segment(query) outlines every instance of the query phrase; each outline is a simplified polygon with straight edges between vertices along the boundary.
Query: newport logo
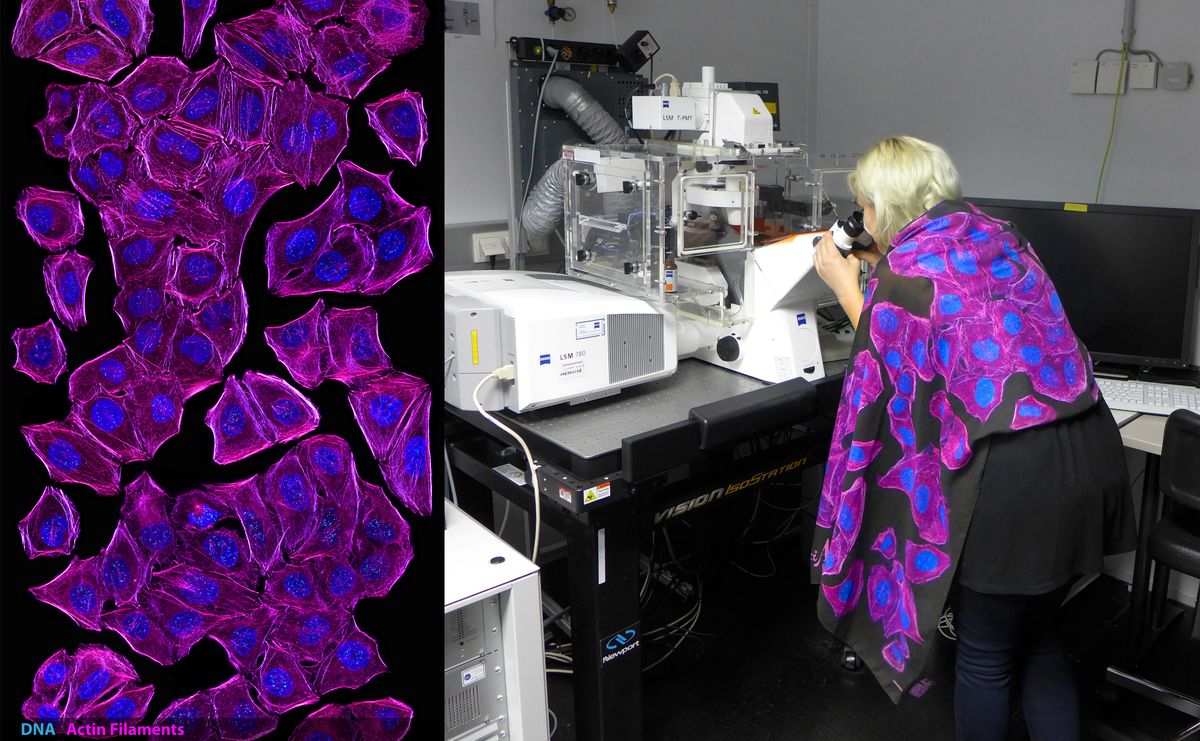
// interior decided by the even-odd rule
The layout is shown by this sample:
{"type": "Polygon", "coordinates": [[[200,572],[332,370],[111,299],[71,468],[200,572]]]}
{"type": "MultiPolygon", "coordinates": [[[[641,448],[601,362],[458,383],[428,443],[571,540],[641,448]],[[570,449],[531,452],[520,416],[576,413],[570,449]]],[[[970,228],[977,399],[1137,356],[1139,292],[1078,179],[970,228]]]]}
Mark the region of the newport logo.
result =
{"type": "Polygon", "coordinates": [[[611,651],[617,650],[626,645],[636,637],[636,630],[628,629],[610,638],[605,644],[605,648],[611,651]]]}
{"type": "Polygon", "coordinates": [[[603,655],[601,661],[602,666],[610,661],[621,657],[633,651],[639,647],[640,643],[635,625],[609,636],[603,643],[603,655]]]}
{"type": "Polygon", "coordinates": [[[544,365],[551,365],[551,358],[550,354],[541,354],[539,357],[539,366],[544,365]]]}

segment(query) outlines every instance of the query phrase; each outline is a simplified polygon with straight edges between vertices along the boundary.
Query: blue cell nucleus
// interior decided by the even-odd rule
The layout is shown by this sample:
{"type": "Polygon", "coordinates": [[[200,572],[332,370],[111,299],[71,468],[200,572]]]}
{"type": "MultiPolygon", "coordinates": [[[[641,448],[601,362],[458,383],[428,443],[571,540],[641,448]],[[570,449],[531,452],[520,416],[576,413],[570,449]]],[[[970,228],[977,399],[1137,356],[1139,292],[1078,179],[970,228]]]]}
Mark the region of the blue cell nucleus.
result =
{"type": "Polygon", "coordinates": [[[146,526],[141,529],[139,534],[139,538],[143,545],[153,552],[159,552],[171,546],[174,540],[172,531],[169,525],[163,522],[158,522],[146,526]]]}
{"type": "Polygon", "coordinates": [[[902,361],[902,357],[898,350],[893,349],[886,352],[884,359],[885,363],[890,367],[895,368],[900,368],[902,361]]]}
{"type": "Polygon", "coordinates": [[[1037,364],[1041,362],[1043,356],[1041,351],[1036,345],[1025,345],[1020,350],[1020,355],[1025,362],[1032,364],[1037,364]]]}
{"type": "Polygon", "coordinates": [[[27,355],[28,361],[34,366],[40,368],[47,368],[54,360],[56,355],[54,346],[48,335],[40,334],[35,336],[27,355]]]}
{"type": "Polygon", "coordinates": [[[378,359],[378,353],[376,349],[376,343],[371,331],[366,326],[356,325],[351,332],[351,353],[355,360],[361,362],[371,362],[378,359]]]}
{"type": "Polygon", "coordinates": [[[372,187],[361,185],[352,189],[347,200],[347,211],[354,218],[360,221],[370,221],[378,215],[382,208],[383,204],[379,195],[372,187]]]}
{"type": "Polygon", "coordinates": [[[908,408],[908,402],[903,397],[897,397],[892,400],[890,407],[893,414],[899,415],[904,413],[908,408]]]}
{"type": "Polygon", "coordinates": [[[51,465],[60,470],[68,472],[75,471],[83,464],[83,457],[69,441],[60,438],[52,441],[47,447],[47,456],[51,465]]]}
{"type": "Polygon", "coordinates": [[[286,592],[290,595],[299,599],[306,599],[312,596],[313,590],[312,583],[306,575],[299,573],[292,573],[283,578],[283,585],[286,592]]]}
{"type": "Polygon", "coordinates": [[[52,206],[46,203],[40,202],[35,202],[28,208],[26,213],[29,224],[36,231],[41,234],[48,234],[54,227],[56,219],[56,214],[52,206]]]}
{"type": "Polygon", "coordinates": [[[131,96],[131,101],[138,110],[148,113],[159,109],[167,102],[168,92],[160,86],[150,83],[142,83],[134,87],[131,96]]]}
{"type": "Polygon", "coordinates": [[[876,604],[880,606],[886,606],[890,604],[891,600],[891,584],[887,581],[880,581],[876,586],[874,591],[873,598],[876,604]]]}
{"type": "Polygon", "coordinates": [[[219,329],[227,326],[232,322],[233,316],[233,309],[232,302],[227,298],[209,305],[201,314],[201,321],[203,326],[211,331],[215,331],[219,329]]]}
{"type": "Polygon", "coordinates": [[[332,6],[332,0],[303,0],[303,6],[311,11],[318,12],[329,10],[332,6]]]}
{"type": "Polygon", "coordinates": [[[96,592],[92,586],[84,582],[80,582],[69,591],[69,601],[72,607],[79,612],[87,614],[97,610],[99,606],[99,601],[96,592]]]}
{"type": "Polygon", "coordinates": [[[270,407],[272,415],[279,423],[287,425],[293,424],[300,420],[303,414],[302,410],[298,404],[291,399],[283,398],[273,401],[270,407]]]}
{"type": "Polygon", "coordinates": [[[68,26],[70,22],[70,14],[65,11],[59,10],[44,17],[34,25],[34,33],[37,38],[42,41],[48,41],[54,38],[64,31],[68,26]]]}
{"type": "Polygon", "coordinates": [[[319,108],[313,111],[309,117],[309,125],[314,141],[321,142],[333,138],[338,132],[337,123],[329,113],[323,109],[319,108]]]}
{"type": "Polygon", "coordinates": [[[189,523],[195,527],[202,530],[208,529],[220,519],[221,515],[220,511],[214,507],[206,503],[200,503],[193,506],[187,516],[189,523]]]}
{"type": "Polygon", "coordinates": [[[100,53],[100,49],[94,44],[85,42],[76,45],[68,49],[64,54],[64,58],[68,63],[79,66],[86,65],[97,57],[100,53]]]}
{"type": "Polygon", "coordinates": [[[399,726],[401,719],[400,713],[394,708],[384,706],[376,709],[375,716],[385,730],[392,731],[396,730],[399,726]]]}
{"type": "Polygon", "coordinates": [[[395,135],[402,138],[416,137],[419,133],[419,115],[412,104],[403,103],[393,108],[390,118],[390,128],[395,135]]]}
{"type": "Polygon", "coordinates": [[[122,253],[123,260],[130,265],[138,266],[149,260],[155,254],[155,247],[151,241],[143,238],[135,240],[129,243],[123,248],[122,253]]]}
{"type": "Polygon", "coordinates": [[[1042,408],[1034,404],[1022,404],[1018,406],[1018,412],[1019,416],[1027,418],[1038,418],[1042,416],[1043,412],[1042,408]]]}
{"type": "Polygon", "coordinates": [[[291,56],[293,49],[292,45],[287,36],[276,29],[269,29],[262,33],[262,38],[267,47],[270,51],[278,56],[285,57],[291,56]]]}
{"type": "Polygon", "coordinates": [[[1047,386],[1057,386],[1060,380],[1058,373],[1051,365],[1043,365],[1040,369],[1040,378],[1047,386]]]}
{"type": "Polygon", "coordinates": [[[1012,277],[1015,271],[1012,263],[1002,256],[998,256],[992,261],[990,269],[993,277],[999,280],[1003,280],[1012,277]]]}
{"type": "Polygon", "coordinates": [[[205,553],[220,566],[226,569],[231,569],[236,567],[239,561],[239,548],[235,539],[227,534],[223,533],[215,533],[208,536],[204,543],[205,553]]]}
{"type": "Polygon", "coordinates": [[[307,340],[307,330],[304,324],[300,323],[292,323],[281,327],[279,335],[279,340],[281,345],[286,348],[297,348],[307,340]]]}
{"type": "Polygon", "coordinates": [[[186,119],[195,121],[204,117],[211,113],[217,108],[219,101],[219,93],[215,88],[205,87],[195,92],[185,106],[183,114],[186,119]]]}
{"type": "Polygon", "coordinates": [[[844,504],[839,508],[838,523],[839,528],[844,532],[851,532],[854,528],[856,521],[852,510],[848,505],[844,504]]]}
{"type": "Polygon", "coordinates": [[[349,671],[360,671],[368,666],[371,661],[371,653],[367,646],[361,642],[353,639],[348,639],[337,648],[337,655],[341,664],[349,671]]]}
{"type": "Polygon", "coordinates": [[[957,271],[967,275],[974,275],[978,268],[975,256],[967,251],[956,248],[951,251],[950,255],[951,263],[957,271]]]}
{"type": "Polygon", "coordinates": [[[281,136],[280,145],[284,152],[290,155],[299,156],[311,151],[313,144],[311,135],[304,124],[298,124],[285,128],[281,136]]]}
{"type": "Polygon", "coordinates": [[[59,277],[57,284],[60,296],[65,303],[69,305],[75,305],[79,303],[82,297],[82,287],[77,273],[73,270],[68,270],[59,277]]]}
{"type": "Polygon", "coordinates": [[[960,312],[963,308],[962,300],[957,294],[946,294],[939,297],[938,305],[939,311],[942,315],[948,316],[960,312]]]}
{"type": "Polygon", "coordinates": [[[104,397],[100,397],[93,402],[90,413],[90,419],[97,427],[106,432],[113,432],[121,426],[125,419],[125,413],[122,407],[114,400],[104,397]]]}
{"type": "Polygon", "coordinates": [[[318,234],[311,228],[305,227],[297,230],[289,236],[285,243],[284,254],[289,263],[298,263],[308,258],[316,249],[318,245],[318,234]]]}
{"type": "Polygon", "coordinates": [[[67,538],[69,529],[69,521],[63,514],[53,514],[43,520],[39,528],[39,537],[43,544],[50,548],[59,548],[64,544],[67,538]]]}
{"type": "Polygon", "coordinates": [[[350,267],[349,263],[344,256],[336,252],[326,252],[319,257],[313,269],[314,275],[323,283],[335,283],[345,279],[349,273],[350,267]]]}
{"type": "Polygon", "coordinates": [[[373,421],[381,427],[387,427],[396,423],[402,415],[405,408],[404,401],[389,394],[380,394],[370,401],[369,413],[373,421]]]}
{"type": "Polygon", "coordinates": [[[239,626],[233,630],[230,635],[230,647],[236,655],[243,658],[249,655],[255,648],[258,644],[259,637],[257,629],[253,626],[239,626]]]}
{"type": "Polygon", "coordinates": [[[127,38],[131,35],[132,31],[130,20],[121,8],[117,0],[105,0],[102,4],[102,14],[108,27],[120,37],[127,38]]]}
{"type": "MultiPolygon", "coordinates": [[[[100,182],[94,170],[90,167],[85,165],[80,167],[77,172],[77,176],[80,181],[90,189],[95,190],[100,188],[100,182]]],[[[54,144],[57,146],[62,146],[62,136],[57,133],[54,137],[54,144]]]]}
{"type": "Polygon", "coordinates": [[[926,572],[933,571],[938,566],[938,560],[935,554],[927,550],[920,551],[914,560],[914,565],[918,571],[926,572]]]}
{"type": "Polygon", "coordinates": [[[395,538],[395,529],[392,524],[385,520],[378,518],[371,518],[365,525],[364,531],[368,538],[381,543],[385,543],[392,542],[395,538]]]}
{"type": "Polygon", "coordinates": [[[407,250],[407,237],[403,231],[396,229],[385,231],[378,236],[376,243],[376,257],[383,262],[390,262],[404,255],[407,250]]]}
{"type": "Polygon", "coordinates": [[[197,366],[206,365],[213,357],[214,349],[210,340],[199,334],[190,334],[181,339],[179,343],[179,352],[197,366]]]}
{"type": "Polygon", "coordinates": [[[245,411],[239,404],[232,402],[226,406],[221,415],[221,433],[227,437],[235,437],[239,435],[243,432],[245,424],[245,411]]]}
{"type": "Polygon", "coordinates": [[[1002,324],[1004,329],[1009,335],[1014,336],[1018,334],[1023,327],[1023,321],[1020,316],[1015,312],[1010,311],[1005,314],[1002,319],[1002,324]]]}
{"type": "Polygon", "coordinates": [[[132,575],[128,563],[125,558],[113,555],[107,558],[104,563],[103,572],[103,577],[106,584],[116,591],[124,591],[132,582],[132,575]]]}
{"type": "Polygon", "coordinates": [[[90,114],[90,122],[95,131],[106,138],[115,138],[121,136],[125,131],[125,123],[123,118],[109,102],[101,102],[94,107],[90,114]]]}
{"type": "Polygon", "coordinates": [[[257,193],[256,187],[250,178],[239,178],[232,181],[226,186],[223,196],[223,203],[226,210],[235,216],[240,216],[246,213],[254,203],[257,193]]]}
{"type": "Polygon", "coordinates": [[[41,676],[42,681],[48,685],[56,685],[60,684],[66,679],[67,673],[67,668],[65,664],[61,662],[55,662],[44,669],[41,676]]]}
{"type": "Polygon", "coordinates": [[[189,574],[184,578],[184,583],[178,590],[181,597],[188,603],[201,606],[212,604],[220,597],[220,587],[216,580],[200,574],[189,574]]]}
{"type": "Polygon", "coordinates": [[[213,259],[203,254],[191,254],[184,259],[183,264],[186,272],[196,284],[202,286],[207,285],[213,281],[219,272],[219,267],[213,259]]]}
{"type": "Polygon", "coordinates": [[[173,400],[165,394],[159,393],[151,400],[150,409],[151,417],[154,422],[158,424],[164,424],[173,420],[175,415],[175,405],[173,400]]]}
{"type": "Polygon", "coordinates": [[[287,698],[293,693],[294,687],[294,682],[292,677],[288,671],[280,667],[276,667],[269,670],[264,674],[262,682],[264,688],[268,694],[278,698],[287,698]]]}
{"type": "Polygon", "coordinates": [[[382,556],[377,554],[366,557],[359,565],[358,570],[359,575],[366,581],[376,581],[380,579],[385,575],[387,570],[385,562],[382,556]]]}
{"type": "Polygon", "coordinates": [[[138,352],[144,355],[154,352],[157,348],[163,336],[162,323],[156,320],[152,320],[143,323],[137,327],[135,331],[134,344],[138,352]]]}
{"type": "Polygon", "coordinates": [[[285,505],[296,511],[304,511],[308,506],[310,499],[310,493],[302,474],[292,472],[283,475],[278,479],[277,489],[285,505]]]}
{"type": "Polygon", "coordinates": [[[251,91],[246,91],[239,97],[239,123],[240,131],[251,134],[256,133],[260,130],[264,115],[264,106],[262,98],[258,93],[251,91]]]}
{"type": "Polygon", "coordinates": [[[352,52],[334,61],[330,68],[338,78],[343,78],[350,81],[356,81],[362,78],[366,73],[368,65],[368,59],[366,55],[360,52],[352,52]]]}
{"type": "Polygon", "coordinates": [[[946,269],[946,263],[940,256],[933,254],[924,254],[917,258],[918,265],[922,268],[930,272],[937,273],[943,273],[946,269]]]}
{"type": "Polygon", "coordinates": [[[99,371],[102,378],[107,382],[111,384],[117,384],[121,383],[125,380],[127,372],[125,364],[117,358],[107,358],[99,363],[99,371]]]}
{"type": "Polygon", "coordinates": [[[114,153],[106,150],[99,155],[98,160],[98,164],[102,172],[111,179],[119,178],[124,172],[124,162],[114,153]]]}
{"type": "Polygon", "coordinates": [[[39,720],[47,721],[56,720],[60,717],[60,712],[53,706],[48,704],[44,704],[39,707],[37,713],[39,720]]]}
{"type": "Polygon", "coordinates": [[[133,612],[121,618],[120,623],[128,636],[138,641],[144,640],[148,637],[150,629],[150,624],[148,619],[144,613],[140,612],[133,612]]]}
{"type": "Polygon", "coordinates": [[[855,580],[853,578],[849,578],[838,588],[838,598],[844,603],[849,601],[853,597],[856,584],[855,580]]]}
{"type": "Polygon", "coordinates": [[[158,311],[162,305],[162,295],[156,288],[148,287],[135,291],[129,298],[127,302],[127,310],[133,318],[144,318],[158,311]]]}
{"type": "Polygon", "coordinates": [[[157,221],[173,216],[175,212],[175,198],[166,192],[156,189],[151,189],[142,193],[134,207],[135,211],[141,218],[151,221],[157,221]]]}
{"type": "Polygon", "coordinates": [[[978,359],[985,362],[993,362],[999,358],[1001,350],[1000,346],[995,342],[989,339],[983,339],[972,344],[972,353],[978,359]]]}
{"type": "Polygon", "coordinates": [[[111,683],[111,673],[106,670],[98,668],[92,671],[77,688],[76,693],[80,699],[87,700],[93,699],[102,693],[105,688],[111,683]]]}
{"type": "Polygon", "coordinates": [[[187,637],[199,630],[203,625],[203,619],[199,612],[191,610],[182,610],[169,617],[167,626],[171,633],[179,637],[187,637]]]}
{"type": "Polygon", "coordinates": [[[233,708],[230,718],[230,726],[236,731],[243,734],[249,734],[257,728],[260,719],[254,705],[248,701],[240,701],[233,708]]]}
{"type": "Polygon", "coordinates": [[[353,570],[346,566],[339,565],[331,571],[328,581],[328,586],[331,594],[338,597],[344,596],[350,593],[354,588],[356,580],[356,576],[353,570]]]}
{"type": "Polygon", "coordinates": [[[994,382],[986,378],[982,378],[977,381],[974,392],[974,398],[977,405],[981,407],[988,407],[995,401],[996,391],[994,382]]]}
{"type": "Polygon", "coordinates": [[[911,491],[915,481],[916,472],[912,467],[907,467],[901,471],[899,477],[903,488],[907,491],[911,491]]]}
{"type": "Polygon", "coordinates": [[[924,513],[926,510],[930,501],[931,493],[929,489],[926,485],[919,485],[914,493],[914,506],[919,513],[924,513]]]}
{"type": "Polygon", "coordinates": [[[266,69],[268,65],[267,59],[256,49],[248,43],[244,41],[238,40],[233,43],[232,47],[238,54],[243,59],[252,66],[261,71],[266,69]]]}
{"type": "Polygon", "coordinates": [[[406,445],[403,456],[405,474],[413,477],[417,476],[424,471],[426,460],[427,443],[424,437],[418,435],[411,438],[406,445]]]}
{"type": "Polygon", "coordinates": [[[331,447],[322,445],[315,448],[311,455],[312,462],[316,465],[318,469],[328,476],[335,476],[341,474],[343,469],[341,454],[335,449],[331,447]]]}
{"type": "Polygon", "coordinates": [[[311,647],[316,645],[328,634],[332,627],[330,621],[321,615],[315,615],[310,617],[302,623],[298,638],[301,646],[311,647]]]}
{"type": "Polygon", "coordinates": [[[105,717],[111,721],[127,720],[132,718],[133,714],[136,709],[136,703],[131,699],[127,697],[120,697],[110,705],[105,717]]]}
{"type": "Polygon", "coordinates": [[[260,545],[265,543],[265,531],[261,520],[251,510],[242,510],[240,514],[244,530],[247,536],[252,542],[260,545]]]}

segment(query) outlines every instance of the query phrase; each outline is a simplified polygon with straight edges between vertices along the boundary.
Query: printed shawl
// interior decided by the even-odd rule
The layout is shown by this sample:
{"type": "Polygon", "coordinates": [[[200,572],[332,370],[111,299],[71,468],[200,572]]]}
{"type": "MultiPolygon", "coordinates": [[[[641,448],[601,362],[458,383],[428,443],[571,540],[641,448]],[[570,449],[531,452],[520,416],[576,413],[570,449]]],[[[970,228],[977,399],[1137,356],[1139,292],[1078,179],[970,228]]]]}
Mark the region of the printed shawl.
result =
{"type": "Polygon", "coordinates": [[[1096,403],[1098,395],[1088,354],[1071,329],[1057,293],[1030,245],[1010,224],[984,215],[972,203],[943,201],[898,233],[868,282],[865,302],[845,377],[819,506],[812,561],[814,581],[819,581],[818,614],[823,625],[858,653],[894,702],[920,677],[970,524],[990,437],[1076,416],[1096,403]]]}

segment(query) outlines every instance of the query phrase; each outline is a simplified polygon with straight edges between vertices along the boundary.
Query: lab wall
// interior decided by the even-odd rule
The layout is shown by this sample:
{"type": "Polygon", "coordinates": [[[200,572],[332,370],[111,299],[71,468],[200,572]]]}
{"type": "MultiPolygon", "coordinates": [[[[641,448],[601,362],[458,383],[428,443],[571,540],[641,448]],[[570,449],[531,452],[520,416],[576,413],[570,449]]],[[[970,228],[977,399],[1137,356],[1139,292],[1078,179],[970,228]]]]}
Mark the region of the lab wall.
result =
{"type": "MultiPolygon", "coordinates": [[[[1101,50],[1120,46],[1124,0],[1009,0],[1002,2],[951,0],[912,0],[902,3],[881,3],[876,0],[840,0],[819,4],[816,58],[816,119],[813,143],[822,150],[861,152],[886,135],[911,134],[945,146],[961,172],[965,194],[983,197],[1093,202],[1112,120],[1114,99],[1108,95],[1072,95],[1067,92],[1072,59],[1091,59],[1101,50]]],[[[1200,208],[1200,80],[1184,91],[1133,89],[1120,98],[1100,201],[1116,204],[1200,208]]],[[[1192,0],[1137,0],[1133,48],[1155,51],[1164,61],[1184,61],[1200,69],[1200,4],[1192,0]]],[[[1174,597],[1188,605],[1194,601],[1198,582],[1175,574],[1172,581],[1174,597]]],[[[1127,581],[1132,571],[1132,556],[1107,558],[1105,571],[1127,581]]],[[[1132,479],[1142,471],[1141,455],[1130,461],[1132,479]]],[[[1200,348],[1200,325],[1197,321],[1196,347],[1200,348]]],[[[1131,245],[1130,259],[1136,259],[1136,246],[1131,245]]]]}
{"type": "Polygon", "coordinates": [[[495,45],[491,48],[465,48],[447,44],[445,51],[445,125],[443,138],[446,158],[445,222],[447,233],[444,258],[448,269],[471,267],[470,231],[485,231],[508,219],[507,105],[505,87],[509,72],[507,40],[513,36],[538,36],[621,43],[636,29],[650,30],[662,48],[654,63],[655,75],[670,71],[682,81],[699,80],[701,65],[715,65],[718,80],[776,81],[780,84],[782,138],[805,142],[811,130],[810,119],[815,113],[809,93],[809,54],[815,29],[815,0],[763,0],[734,4],[688,0],[618,0],[616,13],[610,15],[605,0],[559,0],[558,5],[574,7],[576,20],[549,25],[544,0],[495,0],[495,45]]]}

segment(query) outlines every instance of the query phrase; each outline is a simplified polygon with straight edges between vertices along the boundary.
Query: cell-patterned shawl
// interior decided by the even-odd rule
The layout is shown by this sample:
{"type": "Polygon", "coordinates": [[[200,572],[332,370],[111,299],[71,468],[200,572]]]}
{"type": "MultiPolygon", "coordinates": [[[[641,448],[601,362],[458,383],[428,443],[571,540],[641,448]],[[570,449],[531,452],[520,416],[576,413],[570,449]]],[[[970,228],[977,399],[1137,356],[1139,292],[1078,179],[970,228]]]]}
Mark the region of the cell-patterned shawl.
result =
{"type": "Polygon", "coordinates": [[[1057,293],[1028,242],[1010,224],[984,215],[969,202],[942,202],[895,235],[891,250],[872,273],[844,383],[820,501],[812,558],[814,581],[820,581],[818,613],[823,625],[857,651],[894,702],[920,677],[972,516],[990,437],[1078,415],[1099,399],[1088,355],[1069,325],[1057,293]]]}

